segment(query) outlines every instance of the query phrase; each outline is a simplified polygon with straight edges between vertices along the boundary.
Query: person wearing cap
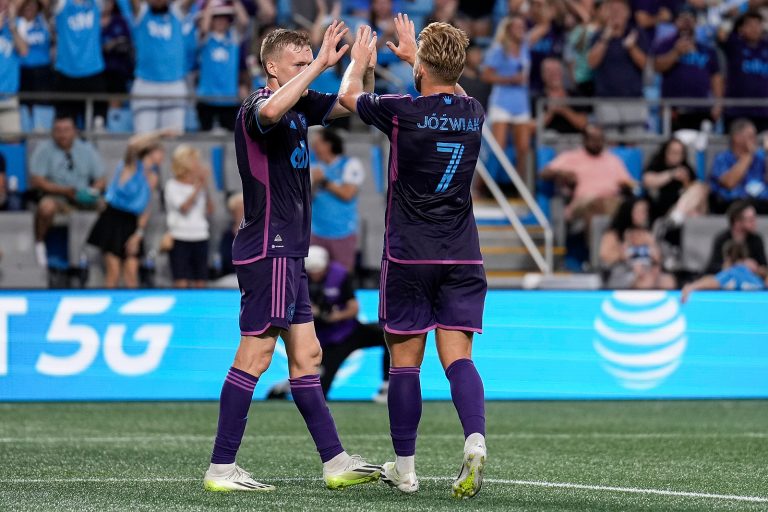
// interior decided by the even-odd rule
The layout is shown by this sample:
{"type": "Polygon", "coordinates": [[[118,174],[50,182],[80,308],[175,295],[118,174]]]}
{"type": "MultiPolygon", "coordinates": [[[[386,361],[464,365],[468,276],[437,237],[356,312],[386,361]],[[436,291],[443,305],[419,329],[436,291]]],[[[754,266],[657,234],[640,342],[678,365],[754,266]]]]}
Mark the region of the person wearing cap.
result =
{"type": "MultiPolygon", "coordinates": [[[[724,79],[720,67],[716,50],[712,47],[696,40],[696,22],[692,8],[686,7],[680,11],[675,20],[676,33],[658,42],[654,49],[654,69],[662,75],[661,97],[665,99],[672,98],[711,98],[722,99],[724,92],[724,79]]],[[[718,102],[712,107],[681,106],[673,109],[672,130],[687,129],[700,130],[703,120],[717,121],[722,113],[722,106],[718,102]]]]}
{"type": "Polygon", "coordinates": [[[232,99],[203,99],[198,102],[197,107],[201,130],[208,131],[212,129],[216,120],[221,127],[230,131],[234,130],[239,102],[235,99],[238,95],[239,81],[240,45],[249,21],[248,15],[240,0],[236,0],[232,3],[222,0],[210,0],[203,11],[199,28],[200,39],[198,59],[199,63],[199,80],[196,93],[201,97],[227,97],[232,99]]]}
{"type": "MultiPolygon", "coordinates": [[[[373,347],[383,347],[382,368],[384,383],[375,399],[378,403],[385,398],[389,373],[389,354],[386,348],[383,331],[377,324],[363,324],[357,318],[360,307],[355,295],[350,274],[341,264],[330,260],[329,252],[323,247],[312,245],[305,260],[305,268],[309,282],[309,293],[317,337],[323,349],[320,380],[324,395],[328,395],[335,376],[344,361],[356,350],[373,347]]],[[[284,398],[289,389],[282,382],[271,389],[268,398],[284,398]]]]}

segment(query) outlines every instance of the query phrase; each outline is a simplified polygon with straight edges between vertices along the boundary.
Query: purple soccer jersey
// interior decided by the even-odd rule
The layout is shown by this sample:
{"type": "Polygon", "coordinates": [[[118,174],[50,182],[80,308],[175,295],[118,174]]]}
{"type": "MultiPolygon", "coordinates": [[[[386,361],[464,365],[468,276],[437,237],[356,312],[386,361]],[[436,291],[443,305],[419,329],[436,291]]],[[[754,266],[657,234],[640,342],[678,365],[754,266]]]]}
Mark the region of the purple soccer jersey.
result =
{"type": "Polygon", "coordinates": [[[358,97],[357,108],[361,119],[385,133],[390,138],[389,181],[384,256],[389,261],[406,264],[482,264],[477,228],[472,209],[471,184],[481,144],[481,132],[484,119],[483,107],[474,98],[449,94],[438,94],[415,98],[397,95],[379,95],[368,93],[358,97]]]}
{"type": "MultiPolygon", "coordinates": [[[[724,45],[725,54],[727,58],[727,81],[726,96],[730,98],[768,98],[768,39],[764,38],[754,46],[749,44],[739,34],[734,31],[724,45]]],[[[726,112],[729,117],[743,116],[750,117],[768,117],[768,107],[729,107],[726,112]]]]}
{"type": "Polygon", "coordinates": [[[244,102],[238,114],[235,131],[235,146],[238,167],[243,187],[245,216],[233,243],[232,258],[235,265],[247,264],[269,257],[303,258],[307,256],[311,227],[311,193],[307,131],[308,126],[324,124],[337,99],[337,95],[310,91],[274,125],[261,126],[258,119],[260,109],[273,92],[267,88],[261,88],[252,93],[244,102]]]}

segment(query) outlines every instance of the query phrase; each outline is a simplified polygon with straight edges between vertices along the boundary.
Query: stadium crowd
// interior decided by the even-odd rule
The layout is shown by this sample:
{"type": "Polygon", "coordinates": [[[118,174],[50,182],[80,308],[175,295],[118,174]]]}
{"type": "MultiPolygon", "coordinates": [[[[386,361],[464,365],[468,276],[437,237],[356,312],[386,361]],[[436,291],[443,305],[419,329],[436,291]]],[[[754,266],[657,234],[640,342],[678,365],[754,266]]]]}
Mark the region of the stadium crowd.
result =
{"type": "MultiPolygon", "coordinates": [[[[499,145],[507,150],[521,172],[537,169],[540,180],[554,182],[554,195],[566,201],[564,217],[569,231],[588,241],[595,216],[613,217],[599,244],[600,267],[610,287],[676,287],[683,222],[704,213],[727,214],[732,226],[745,214],[768,212],[768,180],[765,151],[758,135],[768,129],[768,69],[767,0],[303,0],[0,0],[0,135],[16,140],[27,132],[51,130],[52,138],[37,145],[28,160],[31,191],[21,201],[0,157],[0,209],[35,208],[36,260],[47,265],[45,238],[56,214],[78,209],[102,211],[88,241],[123,263],[107,264],[107,285],[136,285],[149,197],[161,189],[168,231],[160,247],[169,253],[175,286],[205,286],[211,252],[218,252],[216,275],[231,270],[226,246],[235,234],[243,203],[233,194],[228,204],[212,204],[210,171],[195,148],[183,145],[171,155],[173,179],[158,184],[156,168],[165,163],[161,137],[188,131],[232,131],[239,102],[265,80],[258,54],[262,38],[277,26],[305,28],[316,50],[331,19],[342,18],[352,28],[369,22],[379,34],[377,92],[415,92],[410,67],[399,60],[386,43],[395,39],[393,20],[396,12],[409,12],[419,28],[433,21],[443,21],[464,29],[472,39],[461,85],[486,107],[486,121],[499,145]],[[663,99],[695,99],[697,104],[672,107],[671,129],[727,132],[731,144],[702,171],[688,161],[689,149],[683,138],[670,138],[649,158],[640,176],[630,174],[626,162],[609,147],[610,141],[626,141],[659,130],[645,101],[656,94],[663,99]],[[98,152],[76,132],[87,127],[136,133],[118,170],[104,169],[98,152]],[[543,162],[532,148],[544,133],[583,134],[583,145],[543,162]],[[233,213],[219,250],[209,251],[207,216],[213,208],[228,209],[233,213]],[[87,108],[85,101],[61,93],[118,95],[87,108]],[[109,251],[117,226],[131,242],[109,251]],[[729,99],[765,100],[765,104],[750,106],[727,104],[729,99]],[[540,131],[535,119],[539,99],[542,103],[540,131]],[[574,98],[594,101],[567,103],[574,98]]],[[[347,271],[354,271],[358,224],[356,197],[365,174],[363,164],[344,155],[342,138],[327,129],[312,139],[315,184],[314,243],[324,247],[347,271]]],[[[719,244],[711,258],[732,267],[737,256],[750,273],[765,277],[764,253],[756,254],[756,242],[734,234],[736,248],[719,244]]],[[[320,92],[337,92],[345,60],[312,84],[320,92]]]]}

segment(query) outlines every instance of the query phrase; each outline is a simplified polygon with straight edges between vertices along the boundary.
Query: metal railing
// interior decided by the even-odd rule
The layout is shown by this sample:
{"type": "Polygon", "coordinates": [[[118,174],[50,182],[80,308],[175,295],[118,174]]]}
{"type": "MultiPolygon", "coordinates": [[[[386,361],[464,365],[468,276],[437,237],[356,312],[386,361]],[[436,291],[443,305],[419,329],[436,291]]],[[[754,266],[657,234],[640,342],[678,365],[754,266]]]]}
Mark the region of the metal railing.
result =
{"type": "Polygon", "coordinates": [[[521,197],[533,215],[538,225],[542,228],[544,236],[544,255],[533,240],[530,234],[491,175],[484,163],[478,159],[477,171],[517,234],[541,272],[545,274],[551,274],[553,270],[553,231],[549,221],[541,209],[522,178],[519,174],[493,136],[491,131],[486,123],[482,130],[483,139],[518,191],[521,197]]]}
{"type": "Polygon", "coordinates": [[[661,131],[650,131],[641,134],[633,133],[628,135],[622,134],[614,137],[614,141],[625,143],[651,142],[666,140],[672,136],[672,126],[673,110],[680,108],[689,108],[704,109],[718,106],[723,108],[723,114],[727,114],[728,107],[755,108],[768,108],[768,98],[662,98],[656,99],[634,98],[590,98],[570,97],[566,98],[539,98],[536,102],[536,121],[537,145],[556,139],[561,139],[563,135],[549,132],[544,125],[547,105],[563,105],[575,107],[594,107],[607,104],[624,104],[631,102],[644,105],[649,109],[660,109],[658,114],[661,121],[661,131]]]}

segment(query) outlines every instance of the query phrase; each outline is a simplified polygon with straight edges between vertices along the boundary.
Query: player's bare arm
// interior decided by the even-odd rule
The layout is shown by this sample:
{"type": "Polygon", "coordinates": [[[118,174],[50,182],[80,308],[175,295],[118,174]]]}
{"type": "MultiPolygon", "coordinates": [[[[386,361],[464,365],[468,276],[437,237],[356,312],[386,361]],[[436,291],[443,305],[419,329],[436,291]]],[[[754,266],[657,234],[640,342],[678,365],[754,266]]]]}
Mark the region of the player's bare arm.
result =
{"type": "MultiPolygon", "coordinates": [[[[376,33],[372,32],[373,39],[374,43],[372,51],[363,80],[363,88],[364,92],[373,92],[375,84],[375,70],[377,62],[376,40],[376,33]]],[[[347,108],[339,101],[334,107],[329,115],[329,119],[333,119],[348,116],[355,111],[347,108]]],[[[363,27],[362,24],[358,29],[358,35],[363,27]]]]}
{"type": "Polygon", "coordinates": [[[358,30],[351,52],[351,61],[343,77],[339,92],[339,104],[350,112],[357,112],[357,101],[360,95],[367,92],[364,86],[364,79],[371,60],[375,61],[377,37],[368,25],[363,25],[358,30]]]}
{"type": "MultiPolygon", "coordinates": [[[[305,93],[310,84],[326,69],[335,65],[350,47],[346,44],[339,49],[337,49],[339,43],[348,31],[343,22],[335,20],[325,32],[321,48],[317,56],[313,61],[311,50],[308,46],[304,48],[294,48],[286,58],[292,61],[280,64],[303,67],[302,71],[283,85],[279,85],[271,72],[268,85],[274,92],[259,110],[259,123],[263,126],[272,125],[278,122],[298,101],[305,93]]],[[[278,64],[270,61],[266,66],[269,73],[269,66],[274,66],[278,64]]]]}

